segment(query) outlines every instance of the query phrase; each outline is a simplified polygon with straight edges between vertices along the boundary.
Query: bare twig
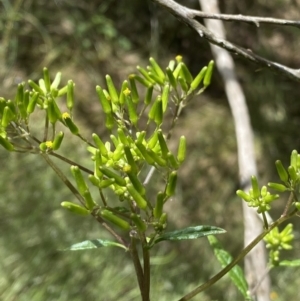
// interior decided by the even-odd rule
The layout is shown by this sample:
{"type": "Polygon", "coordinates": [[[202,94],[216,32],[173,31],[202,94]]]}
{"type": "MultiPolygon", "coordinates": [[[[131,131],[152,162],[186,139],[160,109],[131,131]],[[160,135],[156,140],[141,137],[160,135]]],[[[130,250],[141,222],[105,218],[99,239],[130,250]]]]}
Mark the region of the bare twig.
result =
{"type": "Polygon", "coordinates": [[[248,23],[252,23],[256,26],[259,27],[261,22],[262,23],[269,24],[273,24],[285,26],[291,26],[295,27],[300,28],[300,21],[294,20],[288,20],[275,18],[263,17],[247,16],[239,14],[240,15],[223,14],[209,13],[201,11],[194,10],[190,10],[191,16],[193,16],[193,18],[197,17],[227,21],[235,21],[248,23]]]}
{"type": "Polygon", "coordinates": [[[195,19],[195,11],[181,5],[172,0],[151,0],[157,3],[166,9],[172,14],[180,20],[198,32],[199,35],[207,40],[211,43],[219,46],[236,55],[261,66],[265,67],[282,75],[297,81],[300,81],[300,69],[296,69],[288,67],[284,65],[271,61],[260,56],[256,54],[251,50],[245,49],[230,42],[224,39],[218,37],[195,19]]]}

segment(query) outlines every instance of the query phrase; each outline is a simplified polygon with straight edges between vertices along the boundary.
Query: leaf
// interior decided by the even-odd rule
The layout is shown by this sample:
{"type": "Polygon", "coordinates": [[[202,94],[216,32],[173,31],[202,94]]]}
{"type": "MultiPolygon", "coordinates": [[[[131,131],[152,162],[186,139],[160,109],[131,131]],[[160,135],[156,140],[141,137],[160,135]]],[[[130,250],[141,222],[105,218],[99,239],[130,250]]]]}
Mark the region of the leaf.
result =
{"type": "Polygon", "coordinates": [[[64,251],[73,251],[91,249],[95,249],[103,247],[119,247],[124,249],[127,250],[127,248],[121,244],[112,241],[97,239],[93,240],[88,240],[78,243],[72,245],[68,248],[61,250],[64,251]]]}
{"type": "MultiPolygon", "coordinates": [[[[236,265],[228,272],[229,276],[235,285],[239,290],[241,292],[245,299],[249,300],[248,284],[246,280],[242,269],[237,265],[236,265]]],[[[217,238],[212,235],[213,236],[208,236],[208,240],[211,246],[213,247],[215,255],[220,263],[221,263],[222,268],[226,267],[232,260],[232,256],[226,251],[223,249],[217,238]]]]}
{"type": "Polygon", "coordinates": [[[224,233],[227,231],[226,230],[213,226],[203,225],[199,225],[201,226],[189,227],[179,230],[164,233],[155,238],[153,245],[165,240],[172,241],[184,240],[193,239],[198,239],[198,238],[214,234],[219,234],[224,233]]]}
{"type": "Polygon", "coordinates": [[[300,259],[296,260],[285,260],[280,262],[279,265],[280,266],[296,267],[300,266],[300,259]]]}

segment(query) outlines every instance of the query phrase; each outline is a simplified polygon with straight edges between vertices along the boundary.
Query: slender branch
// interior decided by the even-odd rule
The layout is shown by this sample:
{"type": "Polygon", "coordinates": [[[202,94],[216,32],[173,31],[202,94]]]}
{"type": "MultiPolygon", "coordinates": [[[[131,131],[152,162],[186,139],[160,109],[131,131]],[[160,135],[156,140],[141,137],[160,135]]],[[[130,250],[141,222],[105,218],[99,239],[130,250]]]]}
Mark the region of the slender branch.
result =
{"type": "Polygon", "coordinates": [[[241,260],[264,238],[270,231],[281,224],[285,221],[296,215],[298,211],[299,210],[295,209],[290,214],[281,217],[271,225],[268,229],[263,232],[252,241],[247,247],[243,249],[237,257],[232,261],[223,269],[209,280],[203,284],[199,286],[186,295],[177,301],[185,301],[189,300],[201,292],[205,290],[211,286],[218,281],[225,275],[241,260]]]}
{"type": "Polygon", "coordinates": [[[127,248],[128,248],[128,246],[124,239],[115,232],[111,227],[107,225],[101,217],[95,212],[96,213],[92,213],[96,220],[109,232],[112,236],[116,238],[117,242],[118,241],[127,248]]]}
{"type": "Polygon", "coordinates": [[[94,173],[94,172],[83,166],[69,159],[54,152],[50,152],[49,155],[51,155],[60,159],[63,161],[64,161],[69,164],[72,165],[78,166],[78,168],[87,173],[93,175],[94,173]]]}
{"type": "Polygon", "coordinates": [[[208,13],[201,11],[189,9],[192,18],[197,17],[227,21],[236,21],[240,22],[251,23],[258,27],[260,26],[260,23],[271,24],[273,24],[285,26],[291,26],[295,27],[300,28],[300,21],[298,20],[289,20],[274,18],[265,17],[247,16],[239,14],[240,15],[224,14],[208,13]]]}
{"type": "Polygon", "coordinates": [[[145,297],[148,296],[148,297],[147,301],[149,301],[150,289],[150,258],[149,249],[147,248],[147,244],[146,239],[144,236],[143,249],[143,255],[144,273],[143,289],[144,291],[145,297]]]}
{"type": "Polygon", "coordinates": [[[224,39],[216,37],[214,33],[209,30],[203,25],[193,18],[195,17],[194,10],[189,9],[179,4],[172,0],[151,0],[158,4],[166,9],[177,18],[181,21],[189,26],[193,29],[197,31],[200,36],[204,38],[211,43],[217,45],[222,48],[232,53],[247,60],[267,68],[293,80],[300,81],[300,69],[296,69],[288,67],[284,65],[271,61],[260,56],[256,54],[252,51],[248,49],[245,49],[230,42],[224,39]]]}
{"type": "Polygon", "coordinates": [[[66,177],[63,173],[54,163],[48,156],[47,154],[41,153],[41,155],[52,169],[55,171],[58,176],[70,190],[79,201],[81,204],[85,206],[85,201],[81,195],[78,191],[66,177]]]}
{"type": "Polygon", "coordinates": [[[136,239],[133,237],[131,237],[131,241],[130,252],[132,258],[136,273],[139,286],[142,297],[142,300],[144,301],[143,286],[144,276],[141,264],[137,250],[136,245],[136,239]]]}

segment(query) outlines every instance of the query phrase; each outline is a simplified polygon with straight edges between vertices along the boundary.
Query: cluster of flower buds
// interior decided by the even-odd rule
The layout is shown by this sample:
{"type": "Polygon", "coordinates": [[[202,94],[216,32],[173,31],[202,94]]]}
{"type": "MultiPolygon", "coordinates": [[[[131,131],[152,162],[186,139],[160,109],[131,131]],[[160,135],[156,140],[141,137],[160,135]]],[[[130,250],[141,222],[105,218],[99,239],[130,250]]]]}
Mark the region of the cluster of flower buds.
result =
{"type": "Polygon", "coordinates": [[[291,244],[294,238],[293,231],[293,226],[290,222],[280,233],[278,227],[276,227],[268,233],[264,239],[267,244],[266,247],[270,250],[269,255],[269,259],[270,263],[272,266],[276,266],[279,264],[280,258],[280,252],[283,250],[289,250],[293,249],[291,244]]]}
{"type": "MultiPolygon", "coordinates": [[[[44,136],[43,140],[33,139],[33,143],[38,144],[30,149],[39,152],[50,153],[59,149],[64,138],[64,131],[56,132],[56,123],[60,122],[73,134],[88,143],[87,149],[91,153],[94,166],[93,174],[88,175],[89,182],[101,192],[102,206],[94,199],[80,166],[71,166],[71,171],[82,201],[82,205],[77,205],[70,202],[63,202],[62,206],[74,213],[85,215],[95,215],[125,230],[134,229],[144,233],[151,225],[158,233],[166,227],[167,215],[164,211],[164,205],[175,193],[178,169],[185,159],[186,153],[186,140],[184,136],[180,137],[176,154],[169,149],[167,135],[163,131],[163,126],[170,100],[178,113],[192,96],[201,93],[210,83],[214,64],[212,60],[194,79],[180,55],[175,60],[171,60],[164,72],[154,58],[149,59],[150,64],[147,68],[137,67],[139,74],[131,74],[122,84],[118,90],[111,77],[106,75],[106,87],[96,86],[96,92],[105,117],[105,125],[110,134],[110,141],[103,141],[95,132],[92,136],[92,143],[82,137],[79,129],[72,117],[72,112],[74,105],[74,83],[71,79],[65,86],[59,89],[62,74],[58,72],[52,83],[47,68],[43,70],[43,79],[39,80],[38,84],[29,79],[28,83],[32,90],[25,90],[25,83],[19,84],[15,101],[0,99],[0,115],[1,121],[0,144],[9,151],[17,150],[21,146],[14,143],[6,128],[11,126],[20,133],[22,128],[30,137],[29,124],[29,116],[38,108],[46,112],[46,125],[43,131],[44,136]],[[145,166],[151,166],[159,172],[165,182],[165,187],[155,195],[149,195],[141,176],[141,170],[145,170],[145,166]],[[122,207],[112,205],[106,200],[102,190],[107,188],[111,189],[122,203],[122,207]],[[62,112],[58,102],[63,95],[66,99],[66,105],[68,112],[62,112]],[[140,97],[139,93],[141,87],[145,90],[144,97],[140,97]],[[147,118],[147,122],[143,122],[143,116],[147,118]],[[52,126],[52,131],[47,129],[52,126]]],[[[173,116],[174,120],[179,116],[173,116]]]]}
{"type": "Polygon", "coordinates": [[[249,190],[249,194],[241,190],[237,190],[236,194],[249,204],[247,206],[257,208],[257,212],[259,213],[263,213],[271,209],[270,203],[279,198],[279,194],[271,194],[271,193],[267,191],[267,186],[263,186],[260,190],[257,179],[255,176],[252,176],[251,179],[252,188],[249,190]]]}

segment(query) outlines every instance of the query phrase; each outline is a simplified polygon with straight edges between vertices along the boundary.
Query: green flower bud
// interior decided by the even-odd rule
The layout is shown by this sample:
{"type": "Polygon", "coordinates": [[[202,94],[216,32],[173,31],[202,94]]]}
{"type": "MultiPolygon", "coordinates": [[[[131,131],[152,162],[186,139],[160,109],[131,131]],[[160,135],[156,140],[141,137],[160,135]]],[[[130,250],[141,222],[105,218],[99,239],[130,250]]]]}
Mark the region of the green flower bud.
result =
{"type": "Polygon", "coordinates": [[[126,80],[124,80],[122,85],[119,99],[120,105],[124,105],[125,104],[126,92],[125,93],[123,92],[129,89],[128,81],[126,80]]]}
{"type": "Polygon", "coordinates": [[[156,113],[157,115],[158,105],[158,98],[162,99],[161,98],[161,96],[158,96],[152,106],[148,114],[149,121],[150,120],[154,120],[156,113]]]}
{"type": "Polygon", "coordinates": [[[102,88],[100,86],[96,86],[96,90],[98,97],[100,101],[100,103],[105,114],[110,115],[111,115],[112,111],[112,108],[110,100],[109,102],[105,95],[102,88]]]}
{"type": "Polygon", "coordinates": [[[146,135],[146,131],[141,131],[143,132],[137,132],[136,135],[138,144],[139,143],[143,143],[144,140],[146,135]]]}
{"type": "Polygon", "coordinates": [[[99,185],[97,186],[101,189],[103,189],[108,187],[114,184],[115,184],[116,180],[115,182],[115,179],[109,179],[105,180],[101,180],[99,185]]]}
{"type": "Polygon", "coordinates": [[[24,96],[24,84],[22,83],[20,84],[18,84],[17,93],[16,98],[15,96],[15,101],[19,107],[20,104],[23,104],[24,96]]]}
{"type": "Polygon", "coordinates": [[[136,190],[139,193],[143,196],[145,196],[146,192],[145,188],[138,178],[137,175],[130,171],[128,172],[127,173],[128,177],[133,186],[136,190]]]}
{"type": "Polygon", "coordinates": [[[162,214],[159,221],[160,224],[164,226],[162,227],[165,228],[167,221],[167,214],[166,213],[162,213],[162,214]]]}
{"type": "Polygon", "coordinates": [[[28,80],[28,83],[32,89],[33,89],[41,95],[45,95],[46,93],[38,86],[40,85],[38,85],[34,82],[32,80],[28,80]]]}
{"type": "Polygon", "coordinates": [[[280,178],[283,182],[288,182],[288,174],[286,170],[283,166],[280,160],[277,160],[275,163],[278,174],[280,178]]]}
{"type": "Polygon", "coordinates": [[[17,113],[17,108],[15,104],[16,103],[10,100],[7,100],[6,102],[6,106],[8,106],[14,115],[13,119],[11,120],[15,120],[17,113]]]}
{"type": "Polygon", "coordinates": [[[81,215],[89,215],[90,213],[90,211],[85,208],[73,203],[69,202],[63,202],[62,201],[61,206],[69,210],[70,212],[75,213],[81,215]]]}
{"type": "Polygon", "coordinates": [[[214,61],[210,61],[208,65],[207,70],[204,77],[203,83],[204,87],[206,87],[210,84],[213,71],[214,67],[214,61]]]}
{"type": "Polygon", "coordinates": [[[152,67],[155,73],[159,78],[163,83],[165,79],[165,75],[164,73],[158,64],[155,60],[154,58],[150,57],[150,59],[149,60],[152,67]]]}
{"type": "Polygon", "coordinates": [[[167,162],[166,160],[162,158],[152,150],[151,149],[147,149],[147,152],[149,155],[154,161],[154,162],[163,167],[166,167],[167,166],[167,162]]]}
{"type": "Polygon", "coordinates": [[[58,115],[56,110],[55,107],[54,100],[52,98],[48,98],[47,101],[48,102],[47,109],[47,114],[49,121],[53,124],[55,124],[60,117],[60,115],[58,115]]]}
{"type": "Polygon", "coordinates": [[[295,150],[293,150],[291,154],[291,158],[290,160],[291,164],[289,165],[293,166],[296,171],[297,169],[297,162],[298,152],[295,150]]]}
{"type": "Polygon", "coordinates": [[[3,114],[1,122],[2,127],[6,128],[12,120],[13,121],[16,117],[16,116],[10,108],[9,106],[6,106],[3,111],[3,114]]]}
{"type": "Polygon", "coordinates": [[[152,149],[156,146],[158,142],[158,138],[157,131],[155,131],[151,137],[149,139],[147,143],[147,147],[150,149],[152,149]]]}
{"type": "Polygon", "coordinates": [[[52,83],[50,87],[51,91],[54,89],[58,89],[58,87],[61,81],[61,72],[58,72],[55,77],[53,82],[52,83]]]}
{"type": "Polygon", "coordinates": [[[176,64],[175,60],[170,60],[169,65],[168,63],[168,67],[172,72],[174,69],[176,64]]]}
{"type": "Polygon", "coordinates": [[[174,171],[170,173],[168,179],[166,190],[166,195],[168,196],[172,196],[175,192],[177,180],[177,173],[178,172],[174,171]]]}
{"type": "Polygon", "coordinates": [[[162,81],[160,77],[159,77],[154,73],[150,71],[149,70],[148,74],[151,79],[156,83],[162,86],[163,84],[164,86],[164,81],[162,81]]]}
{"type": "Polygon", "coordinates": [[[102,173],[107,177],[111,179],[114,179],[117,185],[118,184],[120,186],[126,186],[126,182],[125,179],[118,174],[113,171],[107,167],[105,166],[100,166],[99,168],[102,173]]]}
{"type": "Polygon", "coordinates": [[[284,237],[291,234],[293,231],[293,224],[289,223],[281,232],[282,233],[280,233],[282,237],[284,237]]]}
{"type": "Polygon", "coordinates": [[[253,198],[259,198],[260,194],[260,192],[257,179],[255,176],[252,176],[251,179],[253,194],[253,198]]]}
{"type": "Polygon", "coordinates": [[[264,197],[268,194],[267,187],[265,186],[264,185],[261,189],[261,196],[264,197]]]}
{"type": "Polygon", "coordinates": [[[180,71],[182,67],[182,63],[179,63],[176,67],[174,71],[173,70],[173,75],[175,79],[177,79],[180,73],[180,71]]]}
{"type": "Polygon", "coordinates": [[[93,175],[89,175],[88,178],[93,185],[97,187],[99,187],[100,183],[100,180],[98,179],[99,178],[93,175]]]}
{"type": "Polygon", "coordinates": [[[160,126],[162,124],[163,118],[163,105],[161,97],[159,95],[156,100],[157,104],[155,113],[154,118],[154,120],[157,126],[160,126]]]}
{"type": "Polygon", "coordinates": [[[78,190],[79,190],[80,194],[82,194],[83,195],[85,191],[88,191],[88,187],[86,183],[78,166],[71,166],[71,171],[74,178],[76,182],[78,190]]]}
{"type": "Polygon", "coordinates": [[[284,185],[276,183],[268,183],[268,187],[269,187],[280,192],[285,192],[288,188],[284,185]]]}
{"type": "Polygon", "coordinates": [[[188,87],[187,82],[180,76],[179,75],[178,80],[182,89],[182,91],[186,92],[187,93],[189,88],[188,87]]]}
{"type": "Polygon", "coordinates": [[[120,143],[116,136],[112,134],[111,136],[110,134],[110,138],[113,143],[116,149],[120,143]]]}
{"type": "Polygon", "coordinates": [[[168,79],[169,82],[174,89],[176,89],[177,85],[177,83],[172,71],[171,70],[168,66],[166,69],[166,72],[168,79]]]}
{"type": "Polygon", "coordinates": [[[92,210],[96,205],[97,207],[97,205],[93,199],[91,194],[89,190],[86,190],[83,194],[83,196],[85,200],[85,206],[90,210],[92,210]]]}
{"type": "Polygon", "coordinates": [[[134,214],[132,213],[130,216],[130,218],[134,223],[138,230],[138,231],[143,232],[145,232],[147,228],[147,224],[141,219],[140,215],[134,214]]]}
{"type": "Polygon", "coordinates": [[[10,151],[14,151],[14,147],[12,143],[11,143],[6,139],[0,135],[0,143],[6,150],[10,151]]]}
{"type": "Polygon", "coordinates": [[[55,150],[59,149],[61,144],[64,137],[64,134],[61,130],[56,136],[53,141],[53,150],[55,150]]]}
{"type": "Polygon", "coordinates": [[[118,103],[119,101],[119,97],[117,91],[111,78],[109,75],[106,75],[106,81],[109,93],[110,96],[113,103],[118,103]]]}
{"type": "Polygon", "coordinates": [[[159,219],[161,216],[163,212],[163,207],[164,203],[165,195],[163,192],[159,192],[157,195],[155,207],[153,210],[153,216],[157,219],[159,219]]]}
{"type": "Polygon", "coordinates": [[[42,90],[45,96],[46,94],[47,96],[47,91],[44,79],[39,79],[39,85],[42,90]]]}
{"type": "Polygon", "coordinates": [[[116,161],[120,160],[121,156],[122,157],[124,153],[124,145],[121,143],[120,143],[115,150],[112,157],[113,160],[116,161]]]}
{"type": "Polygon", "coordinates": [[[164,114],[166,110],[168,105],[169,98],[169,94],[170,88],[169,84],[165,84],[164,89],[163,87],[162,98],[162,108],[164,114]]]}
{"type": "Polygon", "coordinates": [[[24,97],[23,101],[25,110],[26,117],[27,117],[27,113],[26,115],[28,105],[29,105],[30,92],[27,90],[24,92],[24,97]]]}
{"type": "Polygon", "coordinates": [[[155,163],[154,159],[151,157],[147,151],[147,150],[143,144],[137,141],[135,143],[138,149],[143,157],[149,165],[154,165],[155,163]]]}
{"type": "Polygon", "coordinates": [[[193,76],[191,74],[189,70],[185,64],[185,63],[182,62],[181,71],[180,69],[180,74],[185,81],[189,84],[191,84],[193,80],[193,76]]]}
{"type": "Polygon", "coordinates": [[[131,152],[130,147],[126,146],[125,145],[124,150],[127,161],[131,168],[131,172],[135,174],[139,173],[138,172],[138,168],[131,152]]]}
{"type": "Polygon", "coordinates": [[[158,139],[160,146],[161,151],[162,153],[162,157],[165,159],[167,159],[169,151],[167,144],[161,130],[158,130],[157,133],[158,139]]]}
{"type": "Polygon", "coordinates": [[[297,158],[297,169],[300,169],[300,156],[298,153],[297,158]]]}
{"type": "Polygon", "coordinates": [[[66,126],[68,127],[72,134],[77,135],[79,134],[79,130],[77,126],[75,125],[70,116],[69,113],[64,113],[63,112],[62,117],[64,121],[66,126]]]}
{"type": "Polygon", "coordinates": [[[67,94],[67,85],[65,86],[58,91],[57,97],[63,96],[63,95],[67,94]]]}
{"type": "Polygon", "coordinates": [[[49,72],[47,68],[43,68],[44,81],[46,90],[48,92],[50,92],[50,85],[51,87],[49,72]]]}
{"type": "Polygon", "coordinates": [[[41,142],[43,143],[40,143],[39,147],[42,152],[46,152],[48,148],[46,142],[41,142]]]}
{"type": "Polygon", "coordinates": [[[237,190],[236,194],[241,198],[247,202],[251,202],[252,201],[252,197],[244,192],[245,191],[239,190],[237,190]]]}
{"type": "Polygon", "coordinates": [[[178,169],[179,167],[179,163],[176,159],[174,155],[170,152],[168,152],[167,155],[167,160],[170,164],[173,169],[178,169]]]}
{"type": "Polygon", "coordinates": [[[205,67],[202,68],[202,69],[191,83],[190,85],[190,89],[189,92],[191,92],[197,89],[204,77],[206,73],[207,69],[206,65],[205,67]]]}
{"type": "Polygon", "coordinates": [[[134,188],[132,184],[127,184],[126,186],[129,193],[137,205],[140,209],[146,209],[147,205],[147,202],[138,191],[134,188]]]}
{"type": "Polygon", "coordinates": [[[128,222],[117,216],[110,211],[106,209],[100,211],[100,215],[106,220],[110,222],[115,225],[124,230],[128,230],[130,229],[130,225],[128,222]]]}
{"type": "Polygon", "coordinates": [[[68,81],[67,90],[67,106],[70,111],[73,109],[74,105],[74,82],[71,80],[68,81]]]}
{"type": "Polygon", "coordinates": [[[135,81],[136,77],[134,74],[130,74],[132,75],[129,75],[129,79],[131,95],[132,102],[135,104],[138,104],[139,102],[139,97],[135,81]]]}
{"type": "Polygon", "coordinates": [[[100,151],[103,156],[106,156],[107,154],[108,153],[104,143],[103,143],[101,139],[97,134],[93,133],[92,136],[93,140],[97,147],[100,151]]]}
{"type": "Polygon", "coordinates": [[[179,144],[177,154],[177,159],[179,163],[181,163],[185,160],[186,154],[186,140],[185,136],[181,136],[179,142],[179,144]]]}
{"type": "Polygon", "coordinates": [[[295,205],[295,206],[299,211],[300,209],[300,202],[296,202],[295,205]]]}
{"type": "Polygon", "coordinates": [[[139,66],[137,66],[137,70],[144,76],[146,80],[150,82],[152,85],[156,83],[153,79],[149,76],[148,71],[143,68],[139,66]]]}
{"type": "Polygon", "coordinates": [[[298,178],[295,168],[293,166],[289,166],[288,169],[288,173],[290,176],[291,180],[295,183],[298,179],[298,178]]]}
{"type": "Polygon", "coordinates": [[[136,109],[136,105],[133,101],[132,97],[129,95],[128,94],[125,98],[126,104],[128,109],[129,119],[131,123],[135,126],[137,125],[138,119],[138,115],[136,109]]]}
{"type": "Polygon", "coordinates": [[[106,117],[105,121],[105,125],[108,130],[112,130],[115,124],[115,122],[114,118],[112,114],[107,114],[106,117]]]}
{"type": "Polygon", "coordinates": [[[148,87],[146,93],[144,101],[145,104],[148,105],[151,103],[153,91],[153,86],[149,86],[151,87],[148,87]]]}

